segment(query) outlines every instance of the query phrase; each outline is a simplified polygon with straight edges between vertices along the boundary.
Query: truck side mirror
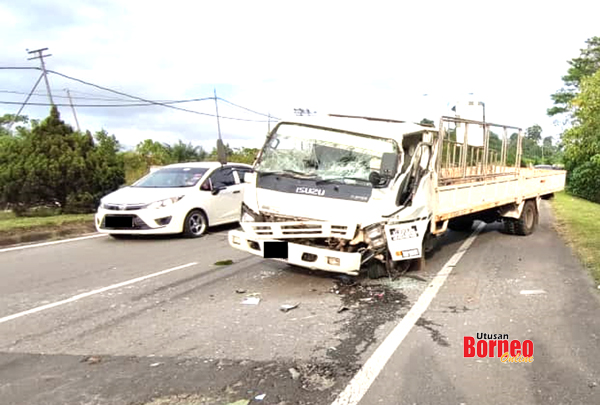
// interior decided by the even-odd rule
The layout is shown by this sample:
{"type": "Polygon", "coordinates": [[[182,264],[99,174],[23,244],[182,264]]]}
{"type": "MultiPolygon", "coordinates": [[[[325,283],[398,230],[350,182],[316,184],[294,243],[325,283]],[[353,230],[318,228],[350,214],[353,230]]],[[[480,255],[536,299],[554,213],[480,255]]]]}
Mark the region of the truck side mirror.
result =
{"type": "Polygon", "coordinates": [[[380,171],[382,177],[387,178],[392,178],[396,175],[398,167],[398,154],[396,153],[387,152],[382,155],[380,171]]]}

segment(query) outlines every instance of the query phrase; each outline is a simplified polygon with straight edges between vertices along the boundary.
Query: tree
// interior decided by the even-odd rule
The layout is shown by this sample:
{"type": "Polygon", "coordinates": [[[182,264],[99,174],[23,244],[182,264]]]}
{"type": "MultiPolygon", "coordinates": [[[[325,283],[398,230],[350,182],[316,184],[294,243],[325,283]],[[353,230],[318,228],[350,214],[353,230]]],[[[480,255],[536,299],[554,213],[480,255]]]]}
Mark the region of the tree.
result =
{"type": "Polygon", "coordinates": [[[542,133],[542,129],[538,124],[534,124],[534,125],[528,128],[527,127],[525,138],[529,139],[535,142],[536,144],[540,142],[542,138],[541,133],[542,133]]]}
{"type": "Polygon", "coordinates": [[[2,137],[2,147],[0,151],[0,198],[2,202],[11,204],[16,214],[21,214],[34,207],[43,206],[58,206],[63,212],[88,212],[94,209],[98,199],[119,186],[123,178],[122,168],[116,156],[118,145],[115,138],[103,133],[97,134],[98,146],[89,131],[83,134],[75,131],[61,120],[57,107],[53,106],[48,117],[40,123],[35,122],[31,130],[23,129],[18,136],[2,137]]]}
{"type": "Polygon", "coordinates": [[[600,70],[590,77],[581,79],[581,91],[570,103],[574,117],[574,126],[565,132],[562,137],[562,143],[564,147],[564,158],[565,168],[569,171],[567,189],[575,195],[600,203],[600,70]]]}
{"type": "Polygon", "coordinates": [[[186,144],[180,140],[172,146],[164,144],[170,163],[178,163],[204,160],[207,154],[202,147],[198,146],[194,146],[190,143],[186,144]]]}
{"type": "Polygon", "coordinates": [[[18,123],[22,123],[27,124],[29,121],[29,117],[21,115],[15,118],[15,114],[5,114],[2,116],[0,116],[0,136],[12,135],[11,129],[9,129],[10,123],[14,121],[13,125],[18,123]]]}
{"type": "Polygon", "coordinates": [[[144,157],[148,166],[158,165],[159,166],[169,164],[170,160],[168,149],[162,144],[158,142],[154,141],[150,139],[146,139],[137,145],[135,150],[139,154],[144,157]]]}
{"type": "Polygon", "coordinates": [[[430,126],[434,126],[434,121],[426,118],[423,118],[420,122],[421,125],[430,126]]]}
{"type": "Polygon", "coordinates": [[[569,112],[570,108],[570,103],[576,96],[580,90],[581,81],[586,77],[591,76],[600,69],[600,37],[595,36],[586,40],[587,47],[580,50],[580,56],[569,61],[568,62],[570,66],[566,75],[562,77],[565,86],[552,95],[551,98],[555,105],[547,110],[548,116],[554,116],[558,114],[569,112]]]}

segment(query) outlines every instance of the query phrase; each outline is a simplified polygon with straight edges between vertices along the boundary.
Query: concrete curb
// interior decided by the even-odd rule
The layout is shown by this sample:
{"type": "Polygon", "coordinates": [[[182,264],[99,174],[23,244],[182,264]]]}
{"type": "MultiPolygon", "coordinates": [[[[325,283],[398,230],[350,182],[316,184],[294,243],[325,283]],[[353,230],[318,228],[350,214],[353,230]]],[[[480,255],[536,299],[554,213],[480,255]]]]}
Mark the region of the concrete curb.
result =
{"type": "Polygon", "coordinates": [[[53,229],[13,231],[12,232],[17,234],[11,234],[8,232],[0,232],[0,246],[3,247],[25,243],[47,241],[88,234],[97,232],[93,222],[90,223],[86,222],[84,223],[68,223],[53,229]]]}

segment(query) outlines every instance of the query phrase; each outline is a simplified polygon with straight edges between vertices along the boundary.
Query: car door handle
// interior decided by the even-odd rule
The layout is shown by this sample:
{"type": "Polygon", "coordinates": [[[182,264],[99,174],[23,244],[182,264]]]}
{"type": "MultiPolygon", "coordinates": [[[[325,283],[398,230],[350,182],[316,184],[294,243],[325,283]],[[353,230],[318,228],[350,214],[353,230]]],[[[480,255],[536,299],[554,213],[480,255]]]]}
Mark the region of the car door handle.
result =
{"type": "Polygon", "coordinates": [[[237,191],[233,191],[233,195],[234,194],[240,193],[240,190],[235,190],[237,191]]]}

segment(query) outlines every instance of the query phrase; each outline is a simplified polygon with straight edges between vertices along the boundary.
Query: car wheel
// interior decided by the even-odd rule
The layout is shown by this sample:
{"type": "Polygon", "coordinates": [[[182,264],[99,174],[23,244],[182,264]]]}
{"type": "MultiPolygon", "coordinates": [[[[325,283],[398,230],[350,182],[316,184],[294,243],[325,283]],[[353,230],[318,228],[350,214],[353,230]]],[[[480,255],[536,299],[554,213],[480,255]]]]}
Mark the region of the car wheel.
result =
{"type": "Polygon", "coordinates": [[[184,221],[184,229],[183,233],[185,237],[192,238],[200,237],[205,234],[208,227],[208,221],[204,213],[200,210],[195,209],[189,212],[184,221]]]}

